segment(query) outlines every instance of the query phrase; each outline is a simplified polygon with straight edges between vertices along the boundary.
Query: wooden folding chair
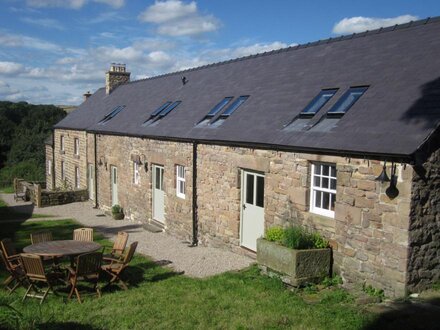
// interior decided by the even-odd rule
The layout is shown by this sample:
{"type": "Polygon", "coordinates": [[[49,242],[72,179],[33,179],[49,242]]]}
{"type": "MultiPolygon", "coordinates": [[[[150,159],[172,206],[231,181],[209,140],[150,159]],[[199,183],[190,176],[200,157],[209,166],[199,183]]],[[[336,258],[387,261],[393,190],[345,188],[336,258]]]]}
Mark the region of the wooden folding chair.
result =
{"type": "Polygon", "coordinates": [[[11,239],[7,238],[0,240],[0,243],[1,249],[8,262],[12,264],[11,265],[15,266],[20,264],[20,257],[16,250],[15,246],[11,239]]]}
{"type": "Polygon", "coordinates": [[[30,284],[22,300],[24,301],[27,297],[31,297],[41,299],[40,304],[42,304],[46,297],[49,292],[55,293],[54,292],[52,283],[55,281],[55,274],[51,273],[47,273],[44,268],[43,262],[41,257],[37,255],[24,253],[20,255],[21,262],[27,278],[30,284]],[[41,290],[38,286],[41,282],[47,286],[46,290],[41,290]]]}
{"type": "Polygon", "coordinates": [[[24,287],[26,287],[26,276],[21,264],[16,265],[12,265],[7,259],[2,251],[0,251],[0,257],[4,265],[6,270],[9,274],[9,276],[3,283],[10,294],[16,290],[20,285],[24,287]]]}
{"type": "Polygon", "coordinates": [[[101,267],[103,271],[110,275],[110,279],[106,286],[106,287],[114,283],[119,285],[125,290],[129,289],[128,288],[125,282],[121,279],[121,275],[126,268],[127,268],[133,257],[138,244],[138,242],[134,242],[130,244],[128,251],[122,260],[121,259],[107,258],[103,258],[104,262],[109,262],[109,263],[101,267]]]}
{"type": "Polygon", "coordinates": [[[99,288],[98,283],[102,260],[102,252],[93,252],[80,255],[76,258],[76,269],[69,267],[66,268],[69,270],[69,282],[71,286],[71,290],[68,296],[69,300],[75,292],[77,299],[81,304],[81,299],[80,294],[78,288],[78,281],[83,281],[88,282],[94,284],[93,289],[97,293],[98,297],[101,297],[101,293],[99,288]]]}
{"type": "Polygon", "coordinates": [[[129,234],[125,232],[118,232],[117,236],[114,242],[111,252],[108,254],[104,255],[104,258],[108,258],[121,259],[123,255],[126,245],[128,240],[129,234]]]}
{"type": "Polygon", "coordinates": [[[75,229],[73,233],[73,240],[82,241],[93,241],[93,228],[78,228],[80,229],[75,229]]]}
{"type": "Polygon", "coordinates": [[[31,244],[35,244],[43,242],[51,241],[53,240],[52,235],[53,234],[49,231],[42,231],[33,233],[30,234],[31,244]]]}

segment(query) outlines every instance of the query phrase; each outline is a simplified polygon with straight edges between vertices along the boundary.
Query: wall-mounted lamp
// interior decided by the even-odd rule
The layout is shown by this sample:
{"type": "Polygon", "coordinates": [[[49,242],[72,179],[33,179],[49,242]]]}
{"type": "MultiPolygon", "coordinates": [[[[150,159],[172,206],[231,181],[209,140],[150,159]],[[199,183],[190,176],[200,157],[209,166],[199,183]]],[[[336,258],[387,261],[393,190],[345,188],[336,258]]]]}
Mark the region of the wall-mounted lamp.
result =
{"type": "Polygon", "coordinates": [[[390,180],[386,172],[386,161],[384,161],[384,163],[382,171],[380,175],[374,180],[379,181],[382,183],[385,182],[389,182],[390,180]]]}
{"type": "Polygon", "coordinates": [[[139,157],[141,160],[142,158],[142,163],[140,163],[144,165],[144,167],[145,172],[148,172],[148,162],[146,160],[146,156],[143,154],[142,153],[139,157]]]}
{"type": "Polygon", "coordinates": [[[391,169],[391,175],[390,184],[388,188],[386,190],[386,195],[391,199],[393,199],[398,196],[399,192],[399,191],[397,188],[397,181],[396,170],[396,166],[393,162],[391,169]]]}
{"type": "Polygon", "coordinates": [[[104,156],[101,156],[98,163],[98,166],[103,166],[103,165],[105,166],[105,170],[109,169],[107,167],[107,161],[106,161],[104,156]]]}

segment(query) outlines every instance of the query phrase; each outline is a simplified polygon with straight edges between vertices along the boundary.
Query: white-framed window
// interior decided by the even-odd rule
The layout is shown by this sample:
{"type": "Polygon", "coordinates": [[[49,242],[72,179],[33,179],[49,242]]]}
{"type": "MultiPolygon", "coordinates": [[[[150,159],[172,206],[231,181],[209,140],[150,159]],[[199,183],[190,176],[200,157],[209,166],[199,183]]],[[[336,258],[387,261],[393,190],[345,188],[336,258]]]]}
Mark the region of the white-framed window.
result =
{"type": "Polygon", "coordinates": [[[64,137],[62,134],[60,137],[60,150],[63,151],[65,150],[64,137]]]}
{"type": "Polygon", "coordinates": [[[74,155],[79,156],[79,138],[74,138],[74,155]]]}
{"type": "Polygon", "coordinates": [[[313,163],[311,170],[311,185],[310,210],[311,212],[333,218],[334,214],[336,195],[336,186],[337,182],[336,175],[336,164],[317,163],[313,163]]]}
{"type": "Polygon", "coordinates": [[[48,175],[52,175],[52,161],[50,160],[48,160],[48,169],[47,171],[48,175]]]}
{"type": "Polygon", "coordinates": [[[133,164],[133,183],[137,185],[140,183],[140,175],[139,166],[138,162],[134,161],[133,164]]]}
{"type": "Polygon", "coordinates": [[[75,167],[75,186],[78,190],[80,187],[80,174],[79,167],[75,167]]]}
{"type": "Polygon", "coordinates": [[[176,165],[176,195],[181,198],[185,198],[185,167],[180,165],[176,165]]]}
{"type": "Polygon", "coordinates": [[[64,161],[61,161],[61,167],[60,165],[61,171],[61,179],[64,180],[65,180],[65,165],[64,161]]]}

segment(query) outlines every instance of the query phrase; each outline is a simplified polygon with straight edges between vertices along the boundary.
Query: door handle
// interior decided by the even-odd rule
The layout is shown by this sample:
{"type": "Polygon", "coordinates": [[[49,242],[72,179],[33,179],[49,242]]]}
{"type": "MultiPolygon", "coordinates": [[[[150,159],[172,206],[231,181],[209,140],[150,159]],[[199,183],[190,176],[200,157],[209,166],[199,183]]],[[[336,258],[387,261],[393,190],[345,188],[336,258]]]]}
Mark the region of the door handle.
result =
{"type": "Polygon", "coordinates": [[[247,209],[246,208],[246,205],[244,203],[243,205],[243,210],[247,209]]]}

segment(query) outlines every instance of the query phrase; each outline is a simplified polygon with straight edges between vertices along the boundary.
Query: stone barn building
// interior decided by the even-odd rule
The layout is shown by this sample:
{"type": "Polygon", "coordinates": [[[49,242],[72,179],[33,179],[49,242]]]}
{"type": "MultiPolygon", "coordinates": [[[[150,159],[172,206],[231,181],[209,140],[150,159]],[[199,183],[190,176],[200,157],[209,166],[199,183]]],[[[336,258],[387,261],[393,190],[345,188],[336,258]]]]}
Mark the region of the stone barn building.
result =
{"type": "Polygon", "coordinates": [[[47,183],[49,188],[68,187],[88,190],[90,198],[97,207],[108,210],[116,203],[123,207],[126,218],[155,225],[172,234],[193,243],[227,248],[239,253],[254,254],[257,239],[270,227],[276,225],[298,224],[319,232],[330,240],[333,249],[334,269],[347,282],[367,283],[384,290],[389,295],[398,296],[425,288],[440,278],[440,159],[438,127],[440,120],[440,18],[433,18],[362,33],[334,38],[131,82],[125,65],[113,64],[106,74],[106,86],[89,95],[78,109],[54,126],[53,141],[47,145],[47,183]]]}

